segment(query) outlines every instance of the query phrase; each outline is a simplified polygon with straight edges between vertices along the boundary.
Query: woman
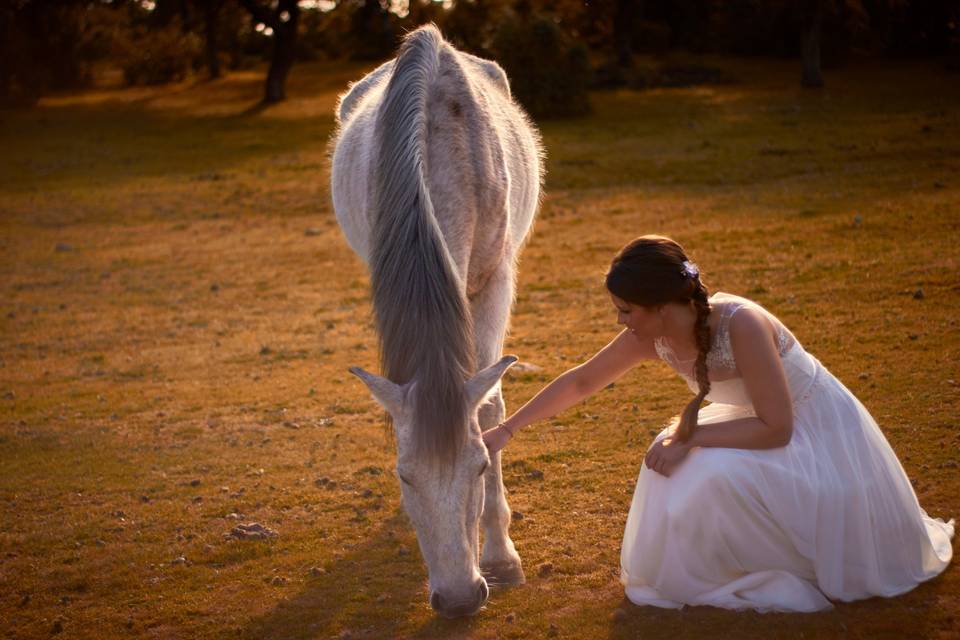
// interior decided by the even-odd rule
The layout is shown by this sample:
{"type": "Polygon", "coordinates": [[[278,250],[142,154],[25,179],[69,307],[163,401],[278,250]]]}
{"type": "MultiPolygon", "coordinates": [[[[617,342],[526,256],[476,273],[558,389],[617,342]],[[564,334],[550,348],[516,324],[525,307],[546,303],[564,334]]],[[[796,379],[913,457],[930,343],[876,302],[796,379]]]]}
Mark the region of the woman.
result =
{"type": "Polygon", "coordinates": [[[555,414],[598,391],[643,360],[661,358],[677,371],[696,394],[676,422],[657,436],[642,465],[624,535],[620,570],[627,597],[635,603],[674,608],[689,604],[739,609],[809,611],[831,608],[830,601],[897,595],[942,572],[951,560],[954,523],[928,517],[920,507],[907,476],[874,420],[858,400],[809,353],[780,321],[756,303],[725,293],[709,296],[698,269],[675,241],[660,236],[644,236],[628,244],[613,260],[605,281],[624,331],[588,361],[562,374],[507,420],[483,435],[490,451],[500,450],[522,427],[555,414]]]}

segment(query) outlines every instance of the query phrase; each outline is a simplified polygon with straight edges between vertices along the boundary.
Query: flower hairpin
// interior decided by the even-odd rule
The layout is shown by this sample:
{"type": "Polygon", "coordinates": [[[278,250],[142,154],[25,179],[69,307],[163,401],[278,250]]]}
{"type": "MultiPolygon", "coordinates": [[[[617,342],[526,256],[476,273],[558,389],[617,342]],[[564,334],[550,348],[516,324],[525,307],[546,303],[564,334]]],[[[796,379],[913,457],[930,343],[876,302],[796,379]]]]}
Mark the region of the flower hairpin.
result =
{"type": "Polygon", "coordinates": [[[687,260],[682,263],[682,268],[681,273],[686,276],[692,279],[696,279],[699,275],[699,267],[693,262],[687,260]]]}

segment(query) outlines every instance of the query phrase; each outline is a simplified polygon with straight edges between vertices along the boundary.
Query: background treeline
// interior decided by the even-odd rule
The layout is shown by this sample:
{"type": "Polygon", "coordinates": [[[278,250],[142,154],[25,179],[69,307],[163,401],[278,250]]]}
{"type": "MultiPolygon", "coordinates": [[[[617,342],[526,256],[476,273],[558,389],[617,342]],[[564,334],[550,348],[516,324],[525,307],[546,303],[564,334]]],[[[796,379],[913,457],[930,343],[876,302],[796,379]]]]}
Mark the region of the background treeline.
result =
{"type": "Polygon", "coordinates": [[[298,60],[379,60],[390,56],[404,33],[426,22],[434,22],[461,48],[499,61],[507,70],[517,96],[534,115],[577,114],[587,109],[586,89],[591,86],[649,86],[692,83],[719,79],[716,71],[698,64],[656,63],[659,55],[671,51],[802,58],[802,82],[812,87],[821,84],[820,68],[840,65],[851,56],[939,56],[954,69],[960,67],[960,3],[956,0],[457,0],[338,0],[1,0],[0,5],[0,103],[29,104],[46,92],[89,86],[100,69],[119,69],[126,84],[155,84],[178,80],[190,75],[218,78],[225,70],[249,67],[266,60],[270,62],[264,93],[266,103],[284,99],[287,73],[298,60]]]}

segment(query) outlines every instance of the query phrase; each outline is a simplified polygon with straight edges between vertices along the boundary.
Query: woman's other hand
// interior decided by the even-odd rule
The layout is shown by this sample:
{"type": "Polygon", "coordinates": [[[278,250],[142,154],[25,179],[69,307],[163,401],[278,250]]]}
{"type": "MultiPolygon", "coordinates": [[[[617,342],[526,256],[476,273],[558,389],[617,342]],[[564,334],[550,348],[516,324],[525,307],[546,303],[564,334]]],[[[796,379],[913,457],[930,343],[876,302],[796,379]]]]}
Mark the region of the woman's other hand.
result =
{"type": "Polygon", "coordinates": [[[488,430],[482,434],[484,443],[487,447],[489,454],[492,455],[503,448],[512,437],[510,432],[501,424],[488,430]]]}
{"type": "Polygon", "coordinates": [[[668,477],[677,469],[687,456],[691,447],[675,439],[666,438],[655,443],[647,453],[644,462],[649,469],[668,477]]]}

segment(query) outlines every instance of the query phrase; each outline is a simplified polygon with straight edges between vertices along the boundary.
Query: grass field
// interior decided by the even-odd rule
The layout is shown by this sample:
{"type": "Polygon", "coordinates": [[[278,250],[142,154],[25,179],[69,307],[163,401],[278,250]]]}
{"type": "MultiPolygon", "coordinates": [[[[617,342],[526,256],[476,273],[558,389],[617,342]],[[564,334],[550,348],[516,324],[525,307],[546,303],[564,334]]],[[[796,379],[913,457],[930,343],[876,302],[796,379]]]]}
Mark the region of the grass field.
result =
{"type": "MultiPolygon", "coordinates": [[[[346,367],[377,368],[365,269],[344,242],[331,211],[326,157],[336,96],[362,67],[305,64],[294,69],[288,102],[264,111],[253,108],[261,90],[261,73],[239,73],[216,82],[143,89],[106,89],[45,99],[33,110],[0,112],[0,627],[5,638],[390,638],[960,637],[960,575],[955,568],[901,598],[838,605],[834,611],[809,615],[733,613],[700,607],[679,612],[635,608],[624,602],[618,574],[621,535],[642,454],[659,427],[687,401],[687,387],[663,365],[650,362],[581,406],[522,433],[505,453],[505,479],[516,518],[511,531],[527,568],[527,585],[493,593],[485,610],[471,620],[437,620],[427,602],[425,567],[400,506],[390,442],[377,407],[346,367]],[[249,520],[277,530],[271,541],[228,541],[223,534],[249,520]]],[[[931,516],[960,516],[958,407],[960,402],[960,82],[932,62],[855,64],[827,75],[823,92],[800,91],[797,62],[718,61],[735,81],[719,86],[594,94],[591,118],[541,123],[548,156],[547,196],[523,259],[508,351],[542,368],[508,377],[503,388],[509,410],[518,406],[548,380],[605,344],[618,330],[600,278],[613,252],[636,234],[657,232],[678,238],[702,266],[710,288],[751,296],[779,315],[810,350],[860,397],[881,424],[931,516]]]]}

